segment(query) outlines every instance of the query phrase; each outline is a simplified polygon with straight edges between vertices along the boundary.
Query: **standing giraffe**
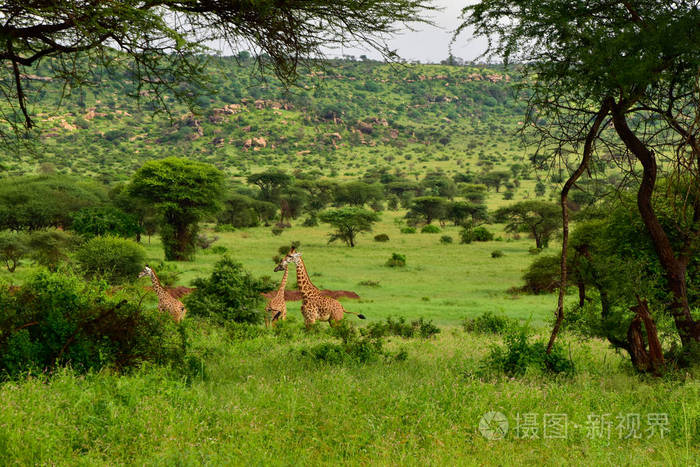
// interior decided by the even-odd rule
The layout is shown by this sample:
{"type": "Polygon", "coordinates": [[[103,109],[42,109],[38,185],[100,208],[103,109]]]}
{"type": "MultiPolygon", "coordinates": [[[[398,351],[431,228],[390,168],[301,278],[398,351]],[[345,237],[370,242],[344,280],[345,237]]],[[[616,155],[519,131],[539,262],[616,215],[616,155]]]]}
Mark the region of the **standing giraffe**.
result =
{"type": "Polygon", "coordinates": [[[153,288],[158,297],[158,310],[162,312],[168,312],[177,323],[181,322],[187,311],[181,301],[173,297],[161,284],[155,272],[147,264],[138,277],[150,276],[153,288]]]}
{"type": "Polygon", "coordinates": [[[312,284],[309,277],[300,253],[292,246],[289,252],[280,263],[275,270],[286,267],[291,262],[295,263],[297,275],[297,283],[302,295],[303,301],[301,311],[307,328],[317,321],[328,321],[331,326],[343,319],[344,313],[349,313],[357,315],[361,320],[366,318],[361,314],[345,310],[341,303],[333,298],[322,295],[319,289],[312,284]]]}
{"type": "Polygon", "coordinates": [[[265,322],[266,326],[273,325],[279,319],[284,320],[286,319],[287,309],[286,310],[285,292],[288,275],[288,265],[283,266],[279,265],[273,270],[277,272],[284,269],[284,272],[281,283],[277,292],[269,301],[265,310],[266,311],[265,322]]]}

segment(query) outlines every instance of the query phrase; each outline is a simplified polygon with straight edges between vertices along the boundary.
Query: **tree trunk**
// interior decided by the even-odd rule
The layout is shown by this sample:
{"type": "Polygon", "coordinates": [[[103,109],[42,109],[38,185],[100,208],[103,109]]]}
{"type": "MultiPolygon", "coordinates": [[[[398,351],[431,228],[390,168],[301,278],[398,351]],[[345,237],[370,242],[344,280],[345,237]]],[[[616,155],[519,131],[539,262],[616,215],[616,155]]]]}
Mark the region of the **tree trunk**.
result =
{"type": "Polygon", "coordinates": [[[636,315],[630,324],[628,331],[627,338],[629,346],[628,350],[633,364],[638,371],[645,372],[651,372],[656,375],[659,375],[665,364],[661,346],[658,337],[656,327],[649,312],[647,301],[638,299],[638,305],[631,307],[631,311],[635,311],[636,315]],[[647,351],[643,336],[641,326],[643,322],[646,331],[649,348],[647,351]]]}
{"type": "MultiPolygon", "coordinates": [[[[557,306],[555,313],[555,323],[552,330],[546,351],[547,354],[551,353],[555,340],[557,336],[564,317],[564,301],[566,292],[567,280],[567,261],[569,234],[569,226],[568,195],[570,190],[585,170],[591,158],[593,150],[593,144],[598,134],[601,125],[609,112],[610,102],[606,99],[597,114],[586,137],[582,157],[580,164],[565,183],[561,192],[560,202],[562,211],[562,226],[563,230],[561,259],[560,266],[560,282],[557,306]]],[[[580,298],[582,305],[584,299],[580,298]]],[[[581,293],[581,287],[578,292],[581,293]]]]}
{"type": "Polygon", "coordinates": [[[637,137],[628,126],[623,108],[614,105],[612,115],[616,132],[626,146],[642,164],[643,170],[642,180],[637,195],[637,203],[640,214],[650,236],[673,298],[669,307],[683,346],[687,347],[689,343],[700,341],[700,324],[694,321],[691,314],[687,294],[686,271],[686,262],[678,259],[675,255],[669,239],[662,227],[652,205],[652,198],[658,170],[654,154],[637,137]]]}

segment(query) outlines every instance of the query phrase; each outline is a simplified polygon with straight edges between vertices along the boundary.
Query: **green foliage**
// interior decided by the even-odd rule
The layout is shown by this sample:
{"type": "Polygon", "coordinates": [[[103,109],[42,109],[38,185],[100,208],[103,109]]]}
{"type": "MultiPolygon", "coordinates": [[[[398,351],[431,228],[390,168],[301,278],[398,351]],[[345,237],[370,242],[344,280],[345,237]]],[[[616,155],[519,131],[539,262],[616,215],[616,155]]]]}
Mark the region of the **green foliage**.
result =
{"type": "Polygon", "coordinates": [[[384,266],[391,267],[405,267],[406,265],[406,256],[402,254],[396,253],[392,253],[392,255],[387,261],[384,266]]]}
{"type": "Polygon", "coordinates": [[[31,258],[38,264],[46,267],[52,271],[56,271],[60,263],[68,259],[68,252],[76,247],[78,240],[69,233],[59,230],[50,229],[50,230],[32,232],[29,237],[28,244],[31,258]]]}
{"type": "Polygon", "coordinates": [[[483,242],[490,241],[494,239],[494,235],[483,226],[474,227],[470,224],[463,228],[460,232],[460,243],[464,244],[468,244],[474,241],[483,242]]]}
{"type": "Polygon", "coordinates": [[[342,342],[338,343],[325,342],[301,350],[301,355],[321,363],[332,365],[342,365],[347,364],[351,365],[372,363],[382,360],[389,361],[393,359],[405,359],[405,356],[393,355],[384,349],[384,344],[381,338],[368,335],[359,335],[356,329],[348,322],[344,320],[332,327],[332,334],[342,342]]]}
{"type": "Polygon", "coordinates": [[[489,354],[483,363],[483,368],[486,370],[499,372],[511,377],[522,376],[529,370],[555,374],[562,374],[570,375],[574,373],[574,364],[567,356],[561,344],[555,344],[550,354],[545,353],[546,343],[541,341],[530,342],[526,328],[513,329],[505,335],[504,346],[493,346],[489,354]]]}
{"type": "Polygon", "coordinates": [[[220,199],[223,193],[223,174],[211,165],[186,159],[171,157],[159,160],[146,162],[134,175],[129,190],[134,196],[151,202],[161,217],[161,235],[167,260],[185,260],[190,259],[194,251],[198,228],[197,223],[206,215],[216,213],[220,206],[220,199]]]}
{"type": "Polygon", "coordinates": [[[145,251],[142,246],[131,240],[113,236],[96,236],[89,240],[78,248],[75,254],[75,258],[82,272],[87,276],[101,278],[112,284],[135,280],[145,262],[145,251]]]}
{"type": "Polygon", "coordinates": [[[431,224],[427,224],[421,228],[421,233],[430,233],[432,234],[441,232],[441,229],[437,226],[431,224]]]}
{"type": "Polygon", "coordinates": [[[408,226],[400,228],[400,232],[403,234],[413,234],[417,232],[416,228],[414,227],[408,226]]]}
{"type": "Polygon", "coordinates": [[[12,292],[3,286],[0,291],[0,378],[13,378],[50,371],[58,366],[69,365],[77,372],[98,371],[107,366],[119,370],[137,366],[144,362],[179,365],[183,364],[186,348],[185,331],[179,328],[167,314],[139,309],[136,299],[127,296],[108,294],[104,283],[87,281],[66,271],[55,273],[42,271],[35,274],[17,291],[12,292]]]}
{"type": "Polygon", "coordinates": [[[28,247],[28,238],[26,234],[17,232],[4,231],[0,231],[0,261],[4,262],[6,267],[9,272],[13,273],[23,257],[29,252],[28,247]]]}
{"type": "Polygon", "coordinates": [[[414,198],[406,217],[414,221],[423,221],[429,225],[434,219],[441,219],[446,217],[447,213],[448,201],[443,198],[435,196],[427,196],[423,197],[414,198]]]}
{"type": "Polygon", "coordinates": [[[415,337],[426,338],[430,338],[441,332],[439,328],[432,323],[432,321],[427,321],[422,317],[409,323],[403,316],[396,319],[388,317],[385,322],[374,322],[369,324],[366,328],[359,331],[365,335],[372,338],[379,338],[389,336],[397,336],[405,338],[411,338],[415,337]]]}
{"type": "Polygon", "coordinates": [[[102,207],[85,208],[78,211],[72,216],[71,230],[84,237],[89,238],[96,236],[101,236],[110,235],[128,238],[137,235],[143,231],[135,216],[126,213],[117,208],[109,206],[102,207]]]}
{"type": "Polygon", "coordinates": [[[324,211],[318,217],[323,222],[329,224],[337,230],[330,234],[329,243],[337,240],[341,240],[351,247],[355,247],[356,238],[357,234],[364,232],[371,232],[373,224],[377,222],[380,218],[377,213],[356,207],[345,207],[340,209],[324,211]]]}
{"type": "Polygon", "coordinates": [[[518,320],[502,315],[497,315],[491,312],[487,312],[474,318],[465,318],[462,323],[463,329],[467,332],[486,334],[494,334],[503,335],[515,329],[519,326],[518,320]]]}
{"type": "Polygon", "coordinates": [[[246,271],[241,264],[226,256],[215,264],[211,275],[208,279],[200,278],[192,283],[197,289],[185,298],[185,304],[188,311],[191,315],[206,317],[218,323],[233,322],[257,324],[262,322],[263,314],[261,310],[262,298],[260,294],[266,289],[266,285],[246,271]]]}
{"type": "Polygon", "coordinates": [[[453,239],[451,236],[447,235],[443,235],[440,239],[440,243],[445,244],[449,244],[453,243],[453,239]]]}
{"type": "Polygon", "coordinates": [[[383,233],[381,234],[379,234],[374,237],[374,241],[379,242],[388,242],[390,239],[388,235],[383,233]]]}
{"type": "Polygon", "coordinates": [[[506,231],[512,233],[523,232],[527,232],[535,239],[537,248],[546,248],[552,235],[561,227],[561,207],[553,203],[542,201],[532,200],[530,201],[522,201],[510,206],[498,209],[495,215],[496,219],[506,223],[506,231]]]}
{"type": "Polygon", "coordinates": [[[491,257],[494,258],[500,258],[504,256],[504,253],[500,250],[495,250],[491,252],[491,257]]]}
{"type": "Polygon", "coordinates": [[[103,186],[87,179],[62,175],[42,175],[36,176],[11,177],[3,179],[0,185],[0,230],[8,229],[15,230],[34,230],[52,227],[66,227],[70,225],[72,214],[84,208],[101,204],[105,202],[107,197],[106,191],[103,186]]]}
{"type": "Polygon", "coordinates": [[[560,269],[561,257],[556,255],[545,255],[537,258],[532,262],[524,274],[523,277],[525,284],[521,290],[534,294],[545,293],[550,293],[554,291],[559,287],[560,281],[560,269]]]}

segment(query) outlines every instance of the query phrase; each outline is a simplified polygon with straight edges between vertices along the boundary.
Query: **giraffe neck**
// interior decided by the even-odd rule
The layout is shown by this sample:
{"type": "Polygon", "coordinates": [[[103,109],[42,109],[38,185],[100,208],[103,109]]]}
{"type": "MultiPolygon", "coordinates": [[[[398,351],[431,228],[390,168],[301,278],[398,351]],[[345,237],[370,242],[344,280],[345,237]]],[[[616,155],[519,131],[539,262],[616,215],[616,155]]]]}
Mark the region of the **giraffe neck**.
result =
{"type": "Polygon", "coordinates": [[[153,288],[157,295],[160,297],[163,292],[165,292],[164,288],[161,284],[156,274],[152,270],[152,274],[150,274],[150,276],[153,288]]]}
{"type": "Polygon", "coordinates": [[[278,296],[283,296],[286,288],[286,286],[288,275],[288,267],[285,267],[281,283],[278,290],[277,295],[278,296]]]}
{"type": "Polygon", "coordinates": [[[297,284],[303,296],[311,294],[320,291],[311,282],[304,264],[302,259],[300,257],[297,264],[296,262],[297,280],[297,284]]]}

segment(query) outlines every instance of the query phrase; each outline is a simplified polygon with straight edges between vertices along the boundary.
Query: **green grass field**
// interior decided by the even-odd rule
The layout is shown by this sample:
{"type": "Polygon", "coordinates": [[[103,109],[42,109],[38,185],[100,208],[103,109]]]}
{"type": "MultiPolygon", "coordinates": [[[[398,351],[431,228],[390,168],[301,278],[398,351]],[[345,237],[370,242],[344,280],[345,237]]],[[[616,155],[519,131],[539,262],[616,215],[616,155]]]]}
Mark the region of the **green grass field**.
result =
{"type": "MultiPolygon", "coordinates": [[[[252,339],[234,338],[223,329],[193,317],[185,320],[193,339],[192,350],[201,360],[198,376],[188,379],[169,369],[148,366],[125,376],[106,371],[81,377],[65,369],[50,377],[44,376],[0,384],[0,464],[291,465],[343,464],[358,465],[525,465],[534,463],[560,465],[694,465],[700,456],[700,384],[693,370],[657,379],[634,374],[627,359],[599,341],[580,342],[565,334],[562,341],[577,369],[571,377],[529,373],[518,379],[478,371],[491,346],[500,342],[500,338],[463,332],[459,321],[489,311],[529,321],[539,335],[546,335],[556,296],[513,295],[508,289],[521,285],[522,272],[533,258],[527,251],[534,243],[531,239],[510,240],[494,226],[488,227],[504,240],[460,245],[457,228],[448,226],[441,234],[401,234],[394,220],[400,214],[386,212],[372,234],[362,236],[354,249],[338,244],[327,245],[327,226],[308,228],[296,226],[275,237],[264,227],[219,234],[218,244],[255,275],[274,275],[272,257],[279,247],[297,239],[311,277],[318,287],[356,291],[362,299],[343,301],[347,309],[365,314],[370,322],[393,316],[432,319],[442,331],[433,339],[388,338],[389,351],[406,350],[407,360],[330,366],[303,355],[301,350],[332,339],[321,322],[320,333],[297,332],[291,340],[267,333],[252,339]],[[480,417],[490,411],[503,412],[510,425],[504,440],[488,440],[479,430],[480,417]],[[544,415],[566,417],[566,433],[545,434],[544,415]],[[383,264],[393,251],[407,255],[406,269],[387,268],[383,264]],[[663,437],[649,422],[648,414],[665,416],[663,437]],[[625,417],[639,415],[639,429],[626,439],[633,424],[625,417]],[[377,233],[387,233],[391,240],[381,244],[371,239],[377,233]],[[445,245],[438,241],[443,234],[454,236],[454,243],[445,245]],[[378,281],[378,288],[359,285],[361,281],[378,281]],[[491,258],[492,250],[503,250],[503,258],[491,258]]],[[[200,251],[193,263],[179,263],[181,285],[208,274],[219,256],[200,251]]],[[[149,262],[158,263],[163,253],[155,237],[147,248],[149,262]]],[[[300,302],[289,302],[289,317],[301,329],[300,302]]],[[[20,281],[30,268],[22,267],[13,280],[20,281]]],[[[355,325],[365,324],[349,316],[355,325]]]]}

